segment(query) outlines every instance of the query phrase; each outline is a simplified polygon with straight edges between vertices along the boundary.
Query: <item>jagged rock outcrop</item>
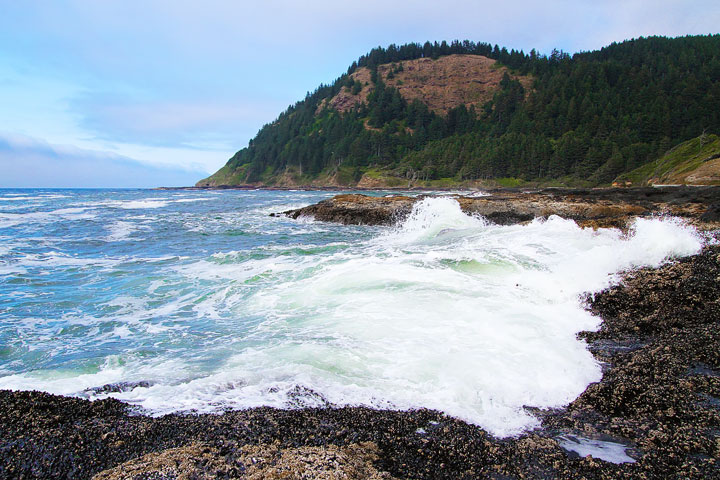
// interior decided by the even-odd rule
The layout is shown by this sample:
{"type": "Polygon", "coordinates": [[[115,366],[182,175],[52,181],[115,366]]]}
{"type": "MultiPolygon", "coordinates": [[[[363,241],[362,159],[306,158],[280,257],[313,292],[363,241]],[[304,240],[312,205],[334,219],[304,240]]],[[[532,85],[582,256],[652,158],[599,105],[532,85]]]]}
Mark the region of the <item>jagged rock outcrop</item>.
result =
{"type": "Polygon", "coordinates": [[[353,224],[376,225],[389,225],[401,220],[410,213],[414,204],[418,200],[416,197],[402,196],[378,197],[359,194],[342,194],[309,206],[298,209],[291,210],[281,213],[295,219],[302,216],[313,218],[320,221],[334,222],[349,225],[353,224]]]}
{"type": "MultiPolygon", "coordinates": [[[[636,217],[657,214],[666,214],[683,217],[696,224],[709,223],[711,227],[716,223],[714,213],[720,197],[720,187],[667,187],[662,188],[612,189],[548,189],[525,192],[504,190],[492,192],[490,196],[474,197],[454,195],[464,212],[482,216],[494,223],[505,225],[520,223],[540,217],[555,215],[574,220],[581,226],[600,227],[625,227],[629,221],[636,217]]],[[[427,196],[398,196],[380,197],[357,194],[342,194],[316,204],[282,213],[292,218],[304,216],[318,220],[345,224],[390,225],[402,220],[411,212],[414,204],[427,196]]]]}

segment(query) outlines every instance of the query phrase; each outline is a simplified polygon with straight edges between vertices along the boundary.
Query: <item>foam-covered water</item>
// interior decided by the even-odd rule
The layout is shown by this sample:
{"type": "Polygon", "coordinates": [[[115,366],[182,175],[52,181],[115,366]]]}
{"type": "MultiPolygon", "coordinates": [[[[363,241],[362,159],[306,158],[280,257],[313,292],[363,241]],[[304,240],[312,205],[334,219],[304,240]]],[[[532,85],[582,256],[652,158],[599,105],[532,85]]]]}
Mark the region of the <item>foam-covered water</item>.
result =
{"type": "Polygon", "coordinates": [[[640,265],[657,265],[673,256],[695,253],[702,245],[694,230],[673,219],[639,219],[628,236],[614,230],[593,231],[557,217],[516,226],[497,226],[464,214],[452,198],[430,198],[418,203],[408,221],[397,227],[354,227],[270,217],[270,213],[309,204],[331,196],[333,192],[0,190],[0,388],[33,389],[91,398],[118,397],[156,414],[191,410],[210,412],[263,405],[283,407],[361,404],[384,408],[432,407],[474,423],[498,435],[513,435],[538,423],[522,406],[555,407],[568,403],[600,376],[600,368],[575,333],[597,327],[598,321],[582,308],[580,294],[607,286],[619,271],[640,265]],[[91,389],[117,382],[149,382],[112,393],[91,389]]]}
{"type": "Polygon", "coordinates": [[[618,464],[623,463],[635,463],[636,461],[627,454],[629,447],[621,443],[616,442],[591,439],[573,435],[560,436],[556,439],[561,447],[582,457],[590,455],[596,458],[609,462],[618,464]]]}

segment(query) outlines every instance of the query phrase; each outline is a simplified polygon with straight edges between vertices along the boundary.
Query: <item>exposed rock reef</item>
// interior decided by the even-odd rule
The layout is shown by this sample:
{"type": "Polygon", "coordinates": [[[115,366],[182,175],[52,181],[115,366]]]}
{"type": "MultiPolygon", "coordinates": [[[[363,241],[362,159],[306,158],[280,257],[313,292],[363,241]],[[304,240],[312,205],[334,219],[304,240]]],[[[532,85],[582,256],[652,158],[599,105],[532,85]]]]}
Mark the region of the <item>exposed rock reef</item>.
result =
{"type": "MultiPolygon", "coordinates": [[[[574,220],[581,226],[600,227],[625,227],[634,217],[667,214],[684,218],[691,223],[708,228],[715,228],[719,225],[720,187],[664,187],[660,188],[564,189],[547,189],[530,191],[492,190],[491,195],[479,197],[455,196],[463,211],[469,214],[480,215],[495,223],[505,225],[527,222],[535,218],[555,215],[574,220]]],[[[306,216],[317,220],[347,224],[390,225],[402,220],[411,213],[413,205],[426,196],[422,195],[416,197],[404,196],[375,197],[359,194],[342,194],[316,204],[282,213],[292,218],[306,216]]]]}
{"type": "Polygon", "coordinates": [[[401,196],[377,197],[360,194],[342,194],[309,206],[280,213],[293,218],[308,217],[321,221],[340,223],[348,225],[354,224],[375,225],[390,225],[401,220],[409,215],[415,202],[419,201],[417,197],[401,196]]]}
{"type": "Polygon", "coordinates": [[[453,479],[472,478],[699,479],[720,478],[720,246],[709,246],[703,252],[656,269],[643,269],[626,274],[623,283],[587,298],[588,309],[605,319],[600,331],[581,333],[605,368],[602,381],[591,385],[565,409],[537,412],[544,427],[514,439],[498,440],[477,427],[430,410],[395,412],[356,407],[292,410],[260,408],[215,415],[171,415],[155,418],[134,414],[129,406],[113,399],[92,402],[42,393],[0,391],[0,478],[91,478],[104,479],[244,478],[453,479]],[[569,437],[580,444],[604,441],[592,456],[580,456],[567,450],[569,437]],[[619,448],[626,463],[612,463],[598,459],[604,444],[619,448]]]}

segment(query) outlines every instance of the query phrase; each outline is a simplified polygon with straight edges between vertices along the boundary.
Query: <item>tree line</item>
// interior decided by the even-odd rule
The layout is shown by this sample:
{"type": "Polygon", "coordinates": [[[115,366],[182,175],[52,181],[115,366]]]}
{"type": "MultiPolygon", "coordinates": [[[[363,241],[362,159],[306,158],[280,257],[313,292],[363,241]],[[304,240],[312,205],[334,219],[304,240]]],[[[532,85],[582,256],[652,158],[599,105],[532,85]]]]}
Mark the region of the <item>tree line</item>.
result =
{"type": "Polygon", "coordinates": [[[467,179],[513,177],[528,180],[570,177],[598,184],[610,182],[616,176],[653,160],[679,143],[704,133],[720,133],[720,35],[672,38],[650,37],[615,43],[600,50],[569,55],[557,50],[547,56],[466,41],[417,44],[376,48],[353,63],[348,72],[329,85],[323,85],[286,110],[272,123],[264,126],[253,140],[231,158],[225,169],[238,172],[235,178],[238,183],[266,181],[291,166],[308,178],[341,166],[359,173],[366,167],[379,167],[400,176],[431,180],[440,178],[467,179]],[[419,101],[407,102],[396,89],[386,84],[377,72],[377,66],[420,58],[435,58],[454,54],[482,55],[496,60],[517,75],[530,75],[533,80],[529,93],[516,79],[506,73],[492,99],[480,108],[458,106],[441,117],[419,101]],[[371,70],[371,92],[366,101],[343,114],[328,106],[328,101],[343,89],[357,95],[363,87],[349,75],[364,66],[371,70]]]}

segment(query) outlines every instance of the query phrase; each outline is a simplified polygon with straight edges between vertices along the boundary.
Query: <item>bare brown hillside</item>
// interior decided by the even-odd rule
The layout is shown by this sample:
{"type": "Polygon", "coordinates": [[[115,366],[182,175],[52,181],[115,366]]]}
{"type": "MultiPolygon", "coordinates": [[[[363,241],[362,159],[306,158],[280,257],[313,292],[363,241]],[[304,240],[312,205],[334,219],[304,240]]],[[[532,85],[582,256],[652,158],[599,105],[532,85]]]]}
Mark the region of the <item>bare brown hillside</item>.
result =
{"type": "MultiPolygon", "coordinates": [[[[463,104],[468,108],[473,105],[477,108],[492,98],[505,72],[510,72],[507,68],[498,64],[495,60],[483,56],[473,55],[451,55],[435,59],[423,58],[378,66],[378,72],[386,84],[397,89],[408,102],[418,99],[424,103],[437,114],[444,115],[451,109],[463,104]]],[[[354,72],[351,76],[355,81],[360,81],[364,86],[357,95],[352,95],[350,88],[345,88],[330,100],[330,105],[339,111],[344,112],[365,101],[372,88],[369,68],[363,67],[354,72]]],[[[532,83],[532,77],[511,75],[520,81],[528,92],[532,83]]]]}

